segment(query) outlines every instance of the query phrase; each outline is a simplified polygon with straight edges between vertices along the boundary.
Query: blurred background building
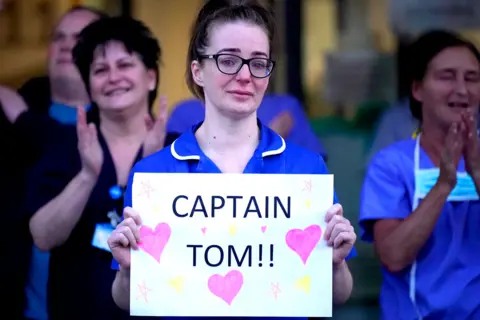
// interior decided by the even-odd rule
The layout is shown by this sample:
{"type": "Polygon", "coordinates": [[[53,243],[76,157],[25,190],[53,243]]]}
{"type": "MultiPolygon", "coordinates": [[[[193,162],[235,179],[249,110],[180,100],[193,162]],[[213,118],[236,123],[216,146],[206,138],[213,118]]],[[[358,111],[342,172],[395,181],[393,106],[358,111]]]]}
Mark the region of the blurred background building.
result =
{"type": "MultiPolygon", "coordinates": [[[[353,221],[357,221],[360,190],[378,118],[390,105],[398,100],[405,91],[402,54],[406,42],[418,33],[432,27],[450,28],[457,31],[480,45],[480,2],[457,0],[418,1],[414,0],[263,0],[275,12],[280,33],[280,52],[275,58],[278,62],[270,90],[276,93],[289,93],[298,98],[303,104],[317,135],[327,150],[329,168],[335,175],[335,187],[348,216],[353,221]]],[[[190,26],[204,0],[4,0],[4,9],[0,14],[0,83],[18,87],[28,79],[45,74],[47,43],[55,20],[72,5],[85,4],[100,8],[111,14],[131,15],[142,20],[155,32],[161,43],[164,52],[161,76],[160,93],[168,96],[170,108],[191,96],[184,81],[185,63],[190,26]]],[[[378,319],[378,297],[381,278],[372,247],[358,242],[359,257],[351,262],[355,280],[354,296],[347,305],[336,311],[334,319],[378,319]]]]}

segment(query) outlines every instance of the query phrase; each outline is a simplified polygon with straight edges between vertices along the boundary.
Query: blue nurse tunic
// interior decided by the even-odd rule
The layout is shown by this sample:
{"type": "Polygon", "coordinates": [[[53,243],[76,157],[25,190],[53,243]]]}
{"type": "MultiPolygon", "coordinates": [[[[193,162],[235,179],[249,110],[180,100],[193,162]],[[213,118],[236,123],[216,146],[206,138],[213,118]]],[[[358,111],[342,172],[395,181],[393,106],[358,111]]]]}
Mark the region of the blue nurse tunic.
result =
{"type": "MultiPolygon", "coordinates": [[[[243,173],[248,174],[329,174],[328,169],[320,155],[291,143],[287,143],[277,134],[272,130],[259,122],[260,130],[260,141],[258,146],[243,173]]],[[[184,133],[168,147],[155,154],[141,160],[133,167],[125,195],[125,207],[132,206],[132,193],[131,188],[134,174],[138,172],[159,173],[175,172],[180,173],[221,173],[220,169],[201,150],[195,136],[195,132],[201,124],[199,124],[184,133]]],[[[117,271],[120,265],[113,259],[112,268],[117,271]]],[[[346,259],[356,256],[356,252],[354,248],[346,259]]],[[[165,317],[169,320],[192,319],[196,318],[181,318],[177,317],[171,318],[165,317]]],[[[242,318],[231,318],[225,320],[237,320],[242,318]]],[[[212,317],[212,319],[219,320],[224,318],[212,317]]],[[[337,202],[336,195],[333,202],[337,202]]],[[[261,318],[265,319],[275,319],[273,318],[261,318]]]]}
{"type": "MultiPolygon", "coordinates": [[[[380,300],[383,320],[410,320],[419,318],[440,320],[453,319],[480,319],[480,238],[478,230],[480,223],[480,200],[473,201],[464,201],[446,202],[432,234],[417,256],[414,272],[410,266],[398,273],[392,273],[382,267],[383,279],[380,300]]],[[[415,153],[416,140],[406,140],[394,144],[380,151],[372,160],[365,179],[361,197],[360,224],[362,231],[361,238],[366,241],[373,241],[373,221],[384,219],[405,219],[410,215],[419,199],[416,199],[415,184],[415,166],[419,171],[436,168],[428,156],[419,146],[415,153]]],[[[466,171],[463,159],[459,165],[458,172],[466,171]]]]}

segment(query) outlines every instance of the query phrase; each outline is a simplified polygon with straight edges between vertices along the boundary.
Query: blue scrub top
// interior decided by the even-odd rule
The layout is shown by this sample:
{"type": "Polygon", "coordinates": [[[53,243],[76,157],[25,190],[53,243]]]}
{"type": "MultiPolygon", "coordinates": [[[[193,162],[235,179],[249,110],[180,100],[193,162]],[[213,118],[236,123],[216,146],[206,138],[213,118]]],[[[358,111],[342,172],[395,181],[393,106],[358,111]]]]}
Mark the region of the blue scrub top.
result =
{"type": "MultiPolygon", "coordinates": [[[[478,231],[480,224],[480,201],[470,201],[468,202],[447,202],[444,207],[430,238],[417,256],[416,285],[416,302],[420,312],[425,319],[480,319],[480,238],[478,231]]],[[[360,223],[362,240],[373,242],[372,221],[383,219],[406,219],[412,211],[412,201],[414,193],[414,158],[415,140],[411,139],[396,143],[380,151],[372,160],[365,179],[361,196],[360,223]]],[[[400,273],[391,273],[382,267],[383,281],[380,298],[383,319],[390,320],[417,319],[413,304],[409,297],[410,266],[400,273]]],[[[426,153],[420,148],[420,169],[434,168],[433,164],[426,153]]],[[[464,171],[464,164],[461,160],[458,171],[464,171]]]]}
{"type": "MultiPolygon", "coordinates": [[[[49,116],[54,119],[63,124],[76,125],[77,119],[77,108],[62,104],[53,102],[49,109],[49,116]]],[[[90,103],[89,105],[85,106],[85,111],[89,111],[91,107],[90,103]]]]}
{"type": "MultiPolygon", "coordinates": [[[[259,144],[243,173],[284,174],[329,174],[328,170],[321,156],[314,152],[303,148],[292,143],[288,143],[271,129],[259,123],[261,132],[259,144]]],[[[130,176],[125,195],[125,207],[132,206],[132,184],[134,174],[138,172],[159,173],[173,172],[182,173],[222,173],[219,169],[201,150],[195,136],[195,132],[200,123],[181,135],[171,146],[143,159],[134,166],[130,176]]],[[[166,320],[193,319],[193,318],[165,317],[166,320]]],[[[118,263],[114,259],[111,267],[115,270],[119,269],[118,263]]],[[[347,260],[356,256],[355,247],[348,256],[347,260]]],[[[220,320],[225,318],[212,317],[212,319],[220,320]]],[[[231,317],[227,320],[241,319],[231,317]]],[[[338,202],[335,194],[334,203],[338,202]]],[[[261,318],[265,319],[275,319],[273,318],[261,318]]]]}
{"type": "MultiPolygon", "coordinates": [[[[34,245],[32,249],[32,255],[27,283],[25,288],[26,300],[26,304],[24,312],[24,317],[40,320],[48,320],[47,303],[47,288],[48,282],[49,260],[50,256],[49,252],[42,252],[34,245]]],[[[65,125],[76,125],[77,119],[77,108],[58,103],[52,102],[49,109],[49,116],[53,119],[65,125]]],[[[84,110],[88,111],[90,109],[91,105],[87,105],[84,110]]]]}

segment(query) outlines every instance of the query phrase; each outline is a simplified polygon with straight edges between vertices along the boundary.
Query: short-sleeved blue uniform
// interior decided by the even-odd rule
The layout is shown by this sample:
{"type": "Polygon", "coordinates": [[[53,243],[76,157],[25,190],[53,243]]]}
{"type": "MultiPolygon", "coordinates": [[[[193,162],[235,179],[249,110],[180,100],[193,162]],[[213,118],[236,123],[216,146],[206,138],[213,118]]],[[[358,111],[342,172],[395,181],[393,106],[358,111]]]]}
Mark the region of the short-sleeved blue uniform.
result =
{"type": "MultiPolygon", "coordinates": [[[[49,264],[43,266],[48,268],[45,272],[49,279],[43,278],[47,287],[48,320],[79,319],[130,319],[129,315],[115,305],[111,293],[111,287],[116,273],[111,268],[111,253],[91,244],[98,224],[112,224],[112,213],[120,215],[123,207],[123,186],[118,182],[113,159],[103,135],[99,130],[98,137],[104,158],[101,172],[78,221],[66,241],[51,250],[49,264]]],[[[59,195],[81,169],[82,165],[77,146],[78,139],[75,126],[59,126],[55,132],[58,136],[54,144],[50,144],[44,151],[36,166],[31,170],[28,180],[24,206],[24,214],[31,216],[50,201],[59,195]]],[[[24,316],[28,319],[42,319],[38,308],[29,308],[24,316]]],[[[179,135],[168,133],[166,139],[166,144],[170,143],[179,135]]],[[[134,161],[141,159],[142,152],[140,148],[134,161]]],[[[35,275],[42,275],[42,269],[35,270],[35,275]]],[[[34,288],[42,288],[42,286],[30,286],[34,288]]],[[[41,303],[30,306],[41,306],[41,303]]],[[[30,289],[29,293],[37,293],[30,289]]]]}
{"type": "MultiPolygon", "coordinates": [[[[383,279],[380,300],[383,320],[410,320],[419,318],[440,320],[453,319],[480,319],[480,237],[479,233],[480,219],[480,201],[457,201],[455,202],[446,202],[432,234],[417,256],[416,269],[412,274],[410,266],[398,273],[392,273],[382,267],[383,279]],[[415,298],[410,297],[412,290],[415,298]]],[[[373,159],[369,167],[364,183],[361,198],[360,221],[362,240],[373,242],[373,221],[385,219],[405,219],[413,212],[415,189],[415,151],[416,141],[412,139],[396,143],[380,151],[373,159]]],[[[419,170],[436,167],[425,153],[419,146],[418,159],[419,170]]],[[[462,173],[466,168],[462,159],[457,170],[462,173]]]]}
{"type": "MultiPolygon", "coordinates": [[[[291,143],[287,143],[277,134],[267,127],[259,123],[261,132],[259,144],[243,173],[264,174],[329,174],[326,165],[320,155],[291,143]]],[[[222,173],[219,169],[201,150],[195,136],[195,132],[200,123],[184,133],[169,147],[138,162],[131,172],[125,195],[125,207],[132,206],[132,193],[131,189],[134,174],[138,172],[159,173],[175,172],[180,173],[222,173]]],[[[112,264],[112,269],[119,270],[118,263],[114,260],[112,264]]],[[[356,250],[353,249],[347,259],[356,256],[356,250]]],[[[333,202],[337,203],[336,195],[333,202]]],[[[221,318],[215,317],[214,319],[221,320],[221,318]]],[[[227,318],[231,320],[236,318],[227,318]]]]}

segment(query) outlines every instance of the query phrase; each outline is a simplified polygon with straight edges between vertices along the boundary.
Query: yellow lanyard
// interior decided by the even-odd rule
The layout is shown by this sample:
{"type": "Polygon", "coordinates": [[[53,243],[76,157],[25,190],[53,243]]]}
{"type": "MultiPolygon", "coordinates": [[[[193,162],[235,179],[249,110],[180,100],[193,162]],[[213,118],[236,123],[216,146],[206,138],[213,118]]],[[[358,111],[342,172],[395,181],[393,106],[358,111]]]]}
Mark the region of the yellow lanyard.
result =
{"type": "Polygon", "coordinates": [[[416,129],[412,134],[412,139],[416,139],[417,138],[419,133],[420,133],[420,129],[416,129]]]}

